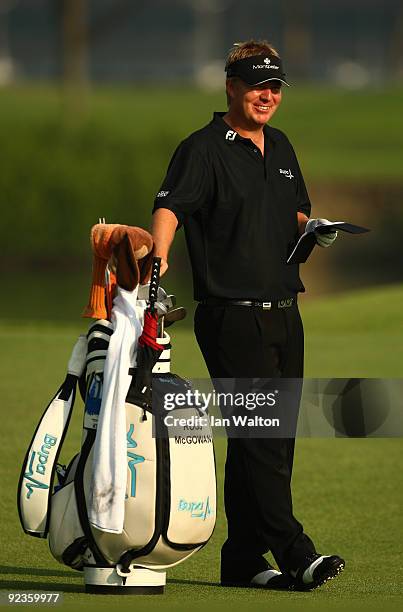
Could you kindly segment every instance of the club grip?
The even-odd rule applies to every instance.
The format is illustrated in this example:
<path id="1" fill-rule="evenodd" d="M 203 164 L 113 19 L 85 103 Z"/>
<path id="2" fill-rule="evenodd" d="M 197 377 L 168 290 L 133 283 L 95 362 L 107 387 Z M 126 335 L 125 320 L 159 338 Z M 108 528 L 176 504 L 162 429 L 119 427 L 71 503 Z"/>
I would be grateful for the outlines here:
<path id="1" fill-rule="evenodd" d="M 161 257 L 154 257 L 153 259 L 151 275 L 149 291 L 149 301 L 152 311 L 153 311 L 155 303 L 157 299 L 159 284 L 160 271 L 161 261 Z"/>

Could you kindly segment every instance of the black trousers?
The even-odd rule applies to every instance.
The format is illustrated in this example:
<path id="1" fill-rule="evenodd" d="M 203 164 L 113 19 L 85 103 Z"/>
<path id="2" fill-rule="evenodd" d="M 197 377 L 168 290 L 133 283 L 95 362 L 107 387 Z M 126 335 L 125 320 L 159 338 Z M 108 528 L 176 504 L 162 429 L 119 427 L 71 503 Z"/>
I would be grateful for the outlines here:
<path id="1" fill-rule="evenodd" d="M 271 551 L 281 571 L 299 568 L 306 555 L 316 551 L 314 545 L 294 516 L 292 506 L 291 483 L 295 438 L 254 438 L 228 438 L 224 490 L 225 508 L 228 525 L 228 537 L 222 548 L 221 557 L 221 580 L 246 581 L 267 568 L 268 564 L 263 555 Z M 240 306 L 209 306 L 198 304 L 195 315 L 195 334 L 211 378 L 302 378 L 304 341 L 302 323 L 297 305 L 282 309 L 264 310 L 260 308 Z"/>

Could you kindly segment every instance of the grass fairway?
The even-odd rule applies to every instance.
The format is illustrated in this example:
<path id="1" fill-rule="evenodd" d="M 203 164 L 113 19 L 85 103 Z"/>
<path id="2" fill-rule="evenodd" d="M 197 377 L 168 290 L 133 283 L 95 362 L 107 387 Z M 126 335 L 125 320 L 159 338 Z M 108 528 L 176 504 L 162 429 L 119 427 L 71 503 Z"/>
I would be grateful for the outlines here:
<path id="1" fill-rule="evenodd" d="M 216 447 L 219 494 L 218 526 L 210 543 L 190 560 L 168 572 L 168 582 L 165 595 L 160 597 L 109 597 L 83 594 L 82 575 L 60 565 L 50 557 L 46 542 L 24 536 L 19 523 L 15 499 L 16 487 L 22 460 L 34 428 L 45 406 L 64 377 L 64 370 L 75 336 L 85 328 L 47 325 L 2 323 L 1 383 L 3 410 L 1 477 L 2 486 L 0 570 L 3 590 L 61 591 L 64 597 L 63 608 L 111 608 L 142 610 L 222 609 L 281 610 L 360 610 L 401 609 L 403 602 L 403 517 L 402 459 L 403 445 L 401 439 L 300 439 L 297 444 L 294 478 L 294 510 L 322 553 L 337 552 L 346 558 L 347 567 L 341 577 L 312 593 L 288 593 L 241 589 L 226 589 L 219 586 L 219 549 L 226 535 L 222 501 L 222 482 L 224 455 L 224 440 L 217 440 Z M 403 288 L 391 286 L 303 303 L 301 308 L 305 322 L 307 359 L 306 375 L 319 377 L 344 376 L 402 377 L 403 351 L 403 335 L 401 309 Z M 172 332 L 175 347 L 174 370 L 185 376 L 202 377 L 206 372 L 191 333 L 179 327 Z M 78 399 L 73 420 L 62 454 L 62 460 L 69 460 L 79 445 L 82 408 Z"/>

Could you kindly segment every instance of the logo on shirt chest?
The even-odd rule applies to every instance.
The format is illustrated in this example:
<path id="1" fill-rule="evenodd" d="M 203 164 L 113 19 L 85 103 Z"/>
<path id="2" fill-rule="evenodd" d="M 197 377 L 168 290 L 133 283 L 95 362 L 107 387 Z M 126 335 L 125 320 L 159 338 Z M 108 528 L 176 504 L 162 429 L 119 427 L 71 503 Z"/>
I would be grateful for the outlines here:
<path id="1" fill-rule="evenodd" d="M 236 137 L 237 133 L 235 131 L 229 130 L 226 132 L 225 139 L 227 140 L 234 141 Z"/>
<path id="2" fill-rule="evenodd" d="M 291 179 L 295 178 L 290 169 L 281 169 L 280 167 L 279 172 L 279 173 L 284 175 L 286 177 L 290 179 Z"/>

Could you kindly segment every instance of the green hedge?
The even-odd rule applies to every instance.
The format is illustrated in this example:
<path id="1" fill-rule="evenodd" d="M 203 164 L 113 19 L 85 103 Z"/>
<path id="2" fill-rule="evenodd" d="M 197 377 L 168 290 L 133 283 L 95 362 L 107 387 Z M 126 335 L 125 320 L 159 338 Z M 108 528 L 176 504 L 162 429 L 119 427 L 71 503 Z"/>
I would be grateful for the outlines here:
<path id="1" fill-rule="evenodd" d="M 76 117 L 63 113 L 63 108 L 57 98 L 51 96 L 40 98 L 31 95 L 38 107 L 35 112 L 20 115 L 21 105 L 6 107 L 1 114 L 0 125 L 2 136 L 2 166 L 0 174 L 0 191 L 3 226 L 11 228 L 18 225 L 18 256 L 34 256 L 46 259 L 62 253 L 77 256 L 87 251 L 89 229 L 99 216 L 105 216 L 107 221 L 149 226 L 152 203 L 177 140 L 174 134 L 162 133 L 146 135 L 143 122 L 137 132 L 136 124 L 140 116 L 128 114 L 119 117 L 119 108 L 102 112 L 102 107 L 95 112 Z M 15 256 L 16 248 L 15 231 L 3 234 L 3 257 Z"/>
<path id="2" fill-rule="evenodd" d="M 148 89 L 125 88 L 90 91 L 74 99 L 51 87 L 3 89 L 0 94 L 1 169 L 0 174 L 0 193 L 3 233 L 3 261 L 39 259 L 50 260 L 63 254 L 66 258 L 79 257 L 88 252 L 88 229 L 103 215 L 107 221 L 149 226 L 152 204 L 173 151 L 182 138 L 208 121 L 213 110 L 225 109 L 224 93 L 214 94 L 182 89 L 169 90 L 162 86 Z M 401 159 L 403 136 L 397 129 L 403 97 L 401 89 L 382 94 L 382 114 L 376 115 L 374 109 L 375 92 L 348 92 L 295 87 L 285 92 L 283 105 L 274 124 L 285 128 L 295 146 L 307 177 L 363 180 L 390 177 L 394 180 L 402 178 Z"/>

